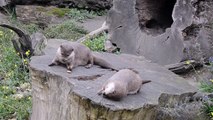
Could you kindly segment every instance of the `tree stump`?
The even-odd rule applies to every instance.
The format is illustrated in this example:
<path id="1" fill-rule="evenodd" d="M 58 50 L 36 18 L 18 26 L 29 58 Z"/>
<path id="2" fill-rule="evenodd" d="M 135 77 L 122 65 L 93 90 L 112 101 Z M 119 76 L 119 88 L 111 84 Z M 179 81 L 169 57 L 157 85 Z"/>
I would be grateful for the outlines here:
<path id="1" fill-rule="evenodd" d="M 154 63 L 149 62 L 145 58 L 132 55 L 124 54 L 119 55 L 107 53 L 93 53 L 103 58 L 112 64 L 117 68 L 132 68 L 138 71 L 142 79 L 151 80 L 153 82 L 143 85 L 139 93 L 135 95 L 129 95 L 118 101 L 114 101 L 97 95 L 98 90 L 100 89 L 105 81 L 116 72 L 107 69 L 103 69 L 97 66 L 87 69 L 83 67 L 78 67 L 73 70 L 71 74 L 67 72 L 66 68 L 63 66 L 57 66 L 49 67 L 48 65 L 52 60 L 58 47 L 64 40 L 49 39 L 47 47 L 44 49 L 45 55 L 41 56 L 33 56 L 30 65 L 30 71 L 32 83 L 33 106 L 31 119 L 34 120 L 156 120 L 154 119 L 174 120 L 184 118 L 191 119 L 196 118 L 200 118 L 202 114 L 198 114 L 200 109 L 200 104 L 195 103 L 198 102 L 192 99 L 197 90 L 193 87 L 185 80 L 174 74 L 165 68 Z M 77 79 L 79 78 L 87 78 L 85 79 Z"/>

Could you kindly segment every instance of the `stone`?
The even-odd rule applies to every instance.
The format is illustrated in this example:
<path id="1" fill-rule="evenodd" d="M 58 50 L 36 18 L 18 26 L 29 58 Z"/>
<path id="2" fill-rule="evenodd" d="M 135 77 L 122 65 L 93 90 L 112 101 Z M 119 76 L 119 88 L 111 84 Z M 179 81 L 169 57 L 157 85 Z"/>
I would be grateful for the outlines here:
<path id="1" fill-rule="evenodd" d="M 209 57 L 213 56 L 212 41 L 213 43 L 213 31 L 212 27 L 213 15 L 213 0 L 207 0 L 203 1 L 199 0 L 158 0 L 160 1 L 152 0 L 114 0 L 113 5 L 108 14 L 107 22 L 109 25 L 109 33 L 111 37 L 111 42 L 115 44 L 120 48 L 121 52 L 137 55 L 142 55 L 153 62 L 157 63 L 161 65 L 166 65 L 178 63 L 182 61 L 189 60 L 195 60 L 202 63 L 208 60 Z"/>
<path id="2" fill-rule="evenodd" d="M 5 15 L 1 13 L 0 14 L 0 23 L 8 23 L 8 17 Z"/>
<path id="3" fill-rule="evenodd" d="M 43 51 L 44 47 L 45 48 L 47 44 L 47 40 L 46 37 L 41 33 L 37 32 L 35 33 L 34 33 L 30 36 L 32 41 L 32 47 L 34 50 L 33 55 L 37 56 L 40 55 L 44 54 Z"/>
<path id="4" fill-rule="evenodd" d="M 165 68 L 157 64 L 150 62 L 143 57 L 126 54 L 122 54 L 118 55 L 109 53 L 100 53 L 94 52 L 94 54 L 106 60 L 118 69 L 127 68 L 132 68 L 138 71 L 142 79 L 152 80 L 153 81 L 142 86 L 140 93 L 133 95 L 129 95 L 121 100 L 119 101 L 114 101 L 97 95 L 98 90 L 100 90 L 104 82 L 116 72 L 107 69 L 103 69 L 97 66 L 93 66 L 92 68 L 88 69 L 80 66 L 74 69 L 71 73 L 67 73 L 65 66 L 57 66 L 49 67 L 48 65 L 54 57 L 57 49 L 61 43 L 66 42 L 65 40 L 50 39 L 44 51 L 45 55 L 41 56 L 32 56 L 30 64 L 30 72 L 32 83 L 32 89 L 33 103 L 31 120 L 57 120 L 61 119 L 66 120 L 70 119 L 75 120 L 86 120 L 91 119 L 100 120 L 98 119 L 115 120 L 121 119 L 130 120 L 149 120 L 162 118 L 168 118 L 166 112 L 169 110 L 181 110 L 186 107 L 186 105 L 196 104 L 196 101 L 188 99 L 193 97 L 198 90 L 194 87 L 189 85 L 187 81 L 181 78 Z M 197 114 L 201 106 L 199 106 L 194 109 L 186 109 L 185 111 L 192 110 L 188 113 L 183 111 L 174 112 L 170 120 L 179 120 L 183 118 L 198 118 L 202 117 L 202 114 Z M 179 116 L 179 112 L 185 116 Z M 160 114 L 165 113 L 165 117 Z M 189 114 L 195 115 L 192 117 Z"/>
<path id="5" fill-rule="evenodd" d="M 47 11 L 54 7 L 44 7 L 40 6 L 26 5 L 16 5 L 16 9 L 17 19 L 22 22 L 26 24 L 33 23 L 38 25 L 42 25 L 41 28 L 44 28 L 48 26 L 48 24 L 52 23 L 56 23 L 55 20 L 56 18 L 57 20 L 57 17 L 53 15 L 49 15 L 48 16 Z M 60 23 L 60 21 L 57 22 Z"/>
<path id="6" fill-rule="evenodd" d="M 5 0 L 1 0 L 0 3 L 0 7 L 7 5 L 7 1 Z"/>

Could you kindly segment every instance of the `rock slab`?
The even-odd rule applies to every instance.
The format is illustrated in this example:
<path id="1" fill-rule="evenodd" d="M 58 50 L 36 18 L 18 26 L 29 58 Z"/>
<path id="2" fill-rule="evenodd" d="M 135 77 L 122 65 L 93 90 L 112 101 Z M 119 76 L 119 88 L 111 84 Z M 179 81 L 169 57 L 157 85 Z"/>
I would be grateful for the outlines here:
<path id="1" fill-rule="evenodd" d="M 46 48 L 44 51 L 45 55 L 32 57 L 30 64 L 30 71 L 32 83 L 33 106 L 31 120 L 60 120 L 58 119 L 66 120 L 99 120 L 103 119 L 108 120 L 151 120 L 161 118 L 172 118 L 169 120 L 179 120 L 179 118 L 183 118 L 183 115 L 190 118 L 189 120 L 195 118 L 200 118 L 201 114 L 196 114 L 199 112 L 200 106 L 193 106 L 193 110 L 185 106 L 190 105 L 195 103 L 195 101 L 191 100 L 197 90 L 189 84 L 183 79 L 164 68 L 156 64 L 149 62 L 145 58 L 132 55 L 124 54 L 119 55 L 106 53 L 93 53 L 103 58 L 112 64 L 117 68 L 133 68 L 139 72 L 142 79 L 148 79 L 153 81 L 151 83 L 143 85 L 139 94 L 128 96 L 119 101 L 115 101 L 104 98 L 96 94 L 106 80 L 116 72 L 95 66 L 89 69 L 82 67 L 78 67 L 73 70 L 71 74 L 67 73 L 65 66 L 57 66 L 49 67 L 48 65 L 52 60 L 58 47 L 65 40 L 50 39 Z M 97 76 L 93 79 L 83 80 L 76 79 L 80 76 Z M 173 114 L 168 114 L 172 111 L 177 111 Z"/>
<path id="2" fill-rule="evenodd" d="M 213 38 L 213 29 L 212 25 L 213 15 L 212 11 L 213 9 L 213 0 L 207 0 L 204 1 L 200 0 L 136 0 L 113 0 L 113 6 L 109 12 L 107 21 L 109 25 L 109 33 L 111 37 L 111 42 L 117 44 L 121 51 L 129 54 L 142 55 L 149 59 L 153 62 L 163 65 L 178 63 L 185 60 L 195 60 L 201 62 L 208 60 L 209 57 L 213 56 L 213 44 L 212 46 Z"/>

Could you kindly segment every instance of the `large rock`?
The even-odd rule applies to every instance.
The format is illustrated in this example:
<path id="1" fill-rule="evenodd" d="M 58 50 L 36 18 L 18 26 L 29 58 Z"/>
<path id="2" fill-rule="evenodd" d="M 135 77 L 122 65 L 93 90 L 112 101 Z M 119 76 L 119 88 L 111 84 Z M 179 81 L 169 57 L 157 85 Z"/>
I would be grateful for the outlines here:
<path id="1" fill-rule="evenodd" d="M 0 3 L 0 7 L 7 5 L 7 1 L 5 0 L 1 0 Z"/>
<path id="2" fill-rule="evenodd" d="M 201 61 L 206 60 L 213 55 L 213 44 L 212 46 L 213 39 L 213 31 L 212 27 L 213 15 L 213 0 L 206 0 L 204 1 L 198 0 L 135 0 L 113 0 L 113 6 L 109 13 L 107 21 L 109 25 L 109 33 L 111 37 L 111 41 L 116 44 L 120 48 L 122 52 L 138 55 L 144 55 L 148 59 L 159 64 L 164 65 L 170 64 L 177 63 L 184 60 L 193 59 L 200 62 Z"/>
<path id="3" fill-rule="evenodd" d="M 3 23 L 8 23 L 8 19 L 10 19 L 8 17 L 1 13 L 0 14 L 0 21 L 1 25 Z"/>
<path id="4" fill-rule="evenodd" d="M 68 119 L 76 120 L 99 120 L 103 119 L 108 120 L 116 120 L 120 119 L 131 120 L 155 120 L 160 119 L 167 120 L 179 120 L 183 119 L 192 120 L 196 119 L 201 120 L 204 118 L 200 112 L 200 107 L 202 106 L 199 101 L 194 100 L 196 89 L 187 83 L 187 81 L 181 78 L 164 68 L 148 61 L 143 57 L 139 57 L 132 55 L 124 54 L 118 55 L 106 53 L 93 53 L 111 63 L 117 68 L 133 68 L 139 72 L 142 78 L 152 80 L 152 82 L 144 85 L 139 94 L 126 96 L 120 101 L 112 101 L 96 94 L 106 80 L 116 72 L 95 66 L 89 69 L 82 67 L 78 67 L 73 70 L 71 74 L 67 73 L 65 67 L 61 66 L 57 66 L 49 67 L 48 64 L 50 64 L 54 56 L 57 49 L 61 43 L 66 41 L 52 39 L 48 41 L 48 45 L 44 51 L 46 55 L 32 57 L 30 65 L 30 71 L 32 82 L 33 106 L 31 120 L 70 120 Z M 85 75 L 88 80 L 77 80 L 78 77 L 84 78 Z"/>
<path id="5" fill-rule="evenodd" d="M 48 11 L 51 11 L 57 7 L 51 6 L 47 7 L 30 5 L 16 5 L 16 15 L 18 20 L 26 24 L 33 23 L 37 24 L 39 27 L 44 28 L 48 26 L 50 24 L 57 24 L 61 23 L 67 19 L 68 19 L 65 15 L 63 18 L 53 14 L 48 13 Z"/>

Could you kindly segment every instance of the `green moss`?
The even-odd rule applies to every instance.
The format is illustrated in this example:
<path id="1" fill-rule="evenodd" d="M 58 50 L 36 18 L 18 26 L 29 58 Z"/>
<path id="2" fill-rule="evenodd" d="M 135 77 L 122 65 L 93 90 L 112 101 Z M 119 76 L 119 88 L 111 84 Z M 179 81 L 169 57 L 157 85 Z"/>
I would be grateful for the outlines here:
<path id="1" fill-rule="evenodd" d="M 56 15 L 58 17 L 64 17 L 68 12 L 69 14 L 70 9 L 66 8 L 57 8 L 55 7 L 53 8 L 46 13 L 49 14 Z"/>

